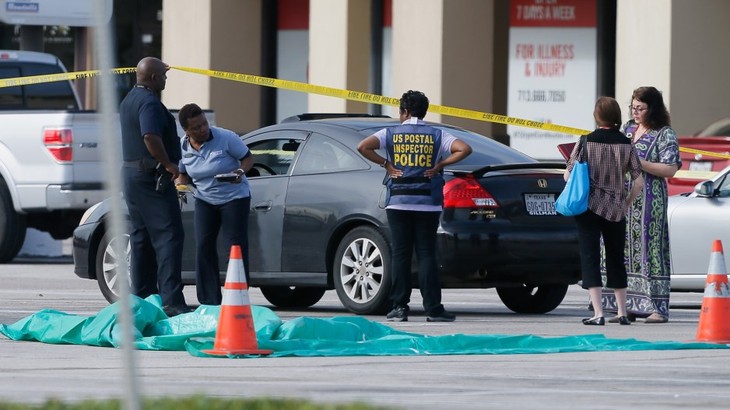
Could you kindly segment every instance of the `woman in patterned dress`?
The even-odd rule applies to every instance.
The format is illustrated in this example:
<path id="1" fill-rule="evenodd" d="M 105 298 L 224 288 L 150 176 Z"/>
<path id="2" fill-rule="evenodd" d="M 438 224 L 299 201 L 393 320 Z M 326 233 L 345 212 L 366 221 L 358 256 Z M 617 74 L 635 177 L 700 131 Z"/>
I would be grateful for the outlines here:
<path id="1" fill-rule="evenodd" d="M 669 319 L 670 275 L 670 248 L 667 215 L 668 196 L 666 178 L 672 177 L 681 166 L 680 154 L 675 131 L 670 127 L 670 115 L 663 101 L 662 95 L 655 87 L 641 87 L 634 90 L 629 108 L 632 119 L 621 127 L 621 131 L 632 141 L 638 153 L 644 175 L 644 189 L 630 207 L 627 222 L 626 258 L 628 279 L 627 305 L 629 314 L 634 317 L 645 317 L 645 323 L 666 323 Z M 616 312 L 616 301 L 612 293 L 604 291 L 602 297 L 604 310 Z"/>

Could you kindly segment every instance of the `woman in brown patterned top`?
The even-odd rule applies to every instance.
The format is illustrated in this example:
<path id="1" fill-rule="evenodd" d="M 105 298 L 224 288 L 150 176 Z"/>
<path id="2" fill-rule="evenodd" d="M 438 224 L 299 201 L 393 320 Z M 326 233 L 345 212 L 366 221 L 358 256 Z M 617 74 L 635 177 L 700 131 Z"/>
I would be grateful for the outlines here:
<path id="1" fill-rule="evenodd" d="M 586 136 L 582 149 L 587 149 L 587 160 L 590 178 L 590 189 L 588 211 L 575 217 L 578 229 L 582 276 L 582 287 L 588 289 L 594 311 L 594 317 L 582 320 L 584 325 L 605 325 L 601 297 L 602 280 L 600 267 L 601 257 L 601 238 L 605 248 L 607 280 L 606 286 L 613 289 L 617 300 L 619 324 L 630 325 L 626 311 L 627 272 L 624 262 L 624 252 L 626 233 L 626 224 L 625 220 L 628 208 L 637 196 L 643 184 L 640 159 L 630 140 L 618 130 L 621 120 L 621 110 L 616 100 L 609 97 L 600 97 L 595 104 L 594 117 L 598 129 Z M 567 181 L 581 148 L 581 144 L 576 144 L 567 165 L 564 177 Z M 627 194 L 625 187 L 627 172 L 631 177 L 633 182 L 631 191 Z"/>

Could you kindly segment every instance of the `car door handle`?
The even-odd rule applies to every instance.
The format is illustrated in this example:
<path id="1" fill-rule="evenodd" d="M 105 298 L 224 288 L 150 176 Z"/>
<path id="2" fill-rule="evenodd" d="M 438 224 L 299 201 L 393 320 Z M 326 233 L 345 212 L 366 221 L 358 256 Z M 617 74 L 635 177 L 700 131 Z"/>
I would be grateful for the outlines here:
<path id="1" fill-rule="evenodd" d="M 253 208 L 254 211 L 270 211 L 272 207 L 272 201 L 263 201 L 265 202 L 260 202 L 254 205 Z"/>

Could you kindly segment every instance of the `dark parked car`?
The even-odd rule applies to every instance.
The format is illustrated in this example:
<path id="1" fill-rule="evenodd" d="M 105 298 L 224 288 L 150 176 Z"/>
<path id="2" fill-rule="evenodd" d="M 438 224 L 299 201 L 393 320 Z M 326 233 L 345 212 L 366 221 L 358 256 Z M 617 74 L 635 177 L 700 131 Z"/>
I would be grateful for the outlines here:
<path id="1" fill-rule="evenodd" d="M 390 306 L 390 236 L 384 206 L 385 193 L 383 169 L 365 160 L 355 149 L 360 140 L 384 127 L 396 125 L 397 119 L 365 116 L 336 116 L 332 118 L 310 114 L 293 117 L 278 124 L 251 132 L 242 137 L 255 156 L 254 173 L 249 176 L 252 198 L 249 225 L 250 251 L 250 285 L 259 287 L 268 301 L 279 307 L 306 307 L 315 304 L 327 290 L 335 289 L 344 306 L 356 314 L 384 313 Z M 574 220 L 555 214 L 554 202 L 564 185 L 562 163 L 541 163 L 509 147 L 477 134 L 445 124 L 431 124 L 445 129 L 472 146 L 473 152 L 468 158 L 446 170 L 445 198 L 438 238 L 440 268 L 444 288 L 495 288 L 504 304 L 514 312 L 541 313 L 551 311 L 561 303 L 569 286 L 581 278 Z M 96 279 L 104 296 L 111 301 L 116 300 L 117 260 L 106 232 L 107 202 L 102 202 L 89 210 L 74 233 L 73 252 L 76 274 L 83 278 Z M 194 253 L 192 227 L 193 200 L 182 203 L 186 237 L 183 265 L 185 284 L 194 284 Z M 229 250 L 220 248 L 221 266 L 226 267 Z"/>

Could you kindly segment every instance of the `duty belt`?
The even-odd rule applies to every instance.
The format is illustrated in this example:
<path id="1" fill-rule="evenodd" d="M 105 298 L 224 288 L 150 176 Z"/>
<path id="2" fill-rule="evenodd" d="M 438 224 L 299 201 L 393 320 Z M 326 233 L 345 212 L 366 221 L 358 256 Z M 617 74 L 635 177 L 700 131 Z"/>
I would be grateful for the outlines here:
<path id="1" fill-rule="evenodd" d="M 402 185 L 411 184 L 419 184 L 430 183 L 431 179 L 427 177 L 420 177 L 416 176 L 414 177 L 401 177 L 392 179 L 391 194 L 393 196 L 404 195 L 427 196 L 431 196 L 431 188 L 410 188 L 402 187 Z"/>
<path id="2" fill-rule="evenodd" d="M 123 167 L 129 168 L 133 168 L 137 169 L 142 172 L 154 172 L 158 162 L 152 158 L 145 158 L 141 159 L 128 161 L 123 161 Z"/>

